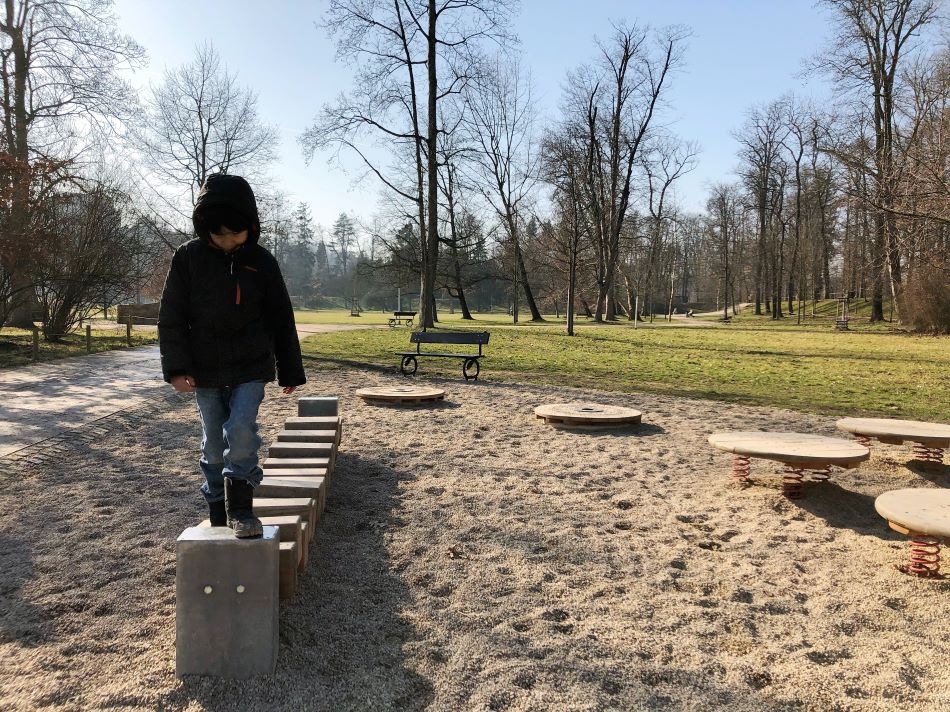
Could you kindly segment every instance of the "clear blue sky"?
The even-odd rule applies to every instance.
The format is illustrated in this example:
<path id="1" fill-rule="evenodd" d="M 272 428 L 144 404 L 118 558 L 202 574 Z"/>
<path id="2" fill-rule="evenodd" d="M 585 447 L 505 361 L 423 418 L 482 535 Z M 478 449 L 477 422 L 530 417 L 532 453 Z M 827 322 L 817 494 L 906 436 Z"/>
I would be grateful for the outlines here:
<path id="1" fill-rule="evenodd" d="M 729 179 L 736 163 L 736 145 L 730 133 L 741 125 L 749 107 L 789 92 L 822 96 L 824 85 L 809 86 L 799 75 L 802 61 L 827 41 L 828 20 L 807 0 L 524 0 L 515 26 L 521 38 L 525 63 L 532 72 L 542 119 L 555 117 L 566 72 L 594 56 L 593 36 L 608 37 L 611 19 L 625 19 L 653 26 L 682 23 L 692 29 L 684 71 L 676 78 L 671 98 L 676 133 L 701 145 L 699 168 L 681 182 L 679 197 L 686 210 L 701 210 L 709 183 Z M 271 170 L 275 180 L 294 200 L 310 203 L 315 220 L 328 227 L 342 210 L 368 220 L 375 210 L 378 186 L 369 180 L 354 186 L 352 177 L 328 167 L 323 156 L 306 166 L 296 140 L 323 104 L 348 87 L 348 71 L 333 61 L 334 46 L 314 23 L 320 19 L 327 3 L 310 0 L 161 0 L 115 0 L 120 27 L 148 50 L 149 66 L 135 73 L 132 81 L 140 86 L 160 79 L 165 68 L 190 61 L 196 45 L 210 39 L 231 71 L 258 93 L 263 120 L 280 128 L 279 159 Z"/>

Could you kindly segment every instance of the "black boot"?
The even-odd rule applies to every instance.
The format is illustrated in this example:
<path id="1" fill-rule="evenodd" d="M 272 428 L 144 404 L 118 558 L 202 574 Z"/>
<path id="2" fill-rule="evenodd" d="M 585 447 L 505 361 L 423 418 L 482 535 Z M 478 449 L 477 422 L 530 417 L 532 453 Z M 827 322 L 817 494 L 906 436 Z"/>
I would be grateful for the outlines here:
<path id="1" fill-rule="evenodd" d="M 210 525 L 213 527 L 224 527 L 228 526 L 226 507 L 224 499 L 216 502 L 208 502 Z"/>
<path id="2" fill-rule="evenodd" d="M 239 480 L 225 477 L 225 498 L 228 524 L 233 530 L 237 538 L 250 538 L 262 536 L 263 531 L 261 521 L 253 515 L 253 486 L 245 480 Z"/>

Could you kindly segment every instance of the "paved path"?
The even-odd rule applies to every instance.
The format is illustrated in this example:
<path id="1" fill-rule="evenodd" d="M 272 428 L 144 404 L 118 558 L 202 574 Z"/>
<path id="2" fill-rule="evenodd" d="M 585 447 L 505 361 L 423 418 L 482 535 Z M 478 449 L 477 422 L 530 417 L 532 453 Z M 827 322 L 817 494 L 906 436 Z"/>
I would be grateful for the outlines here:
<path id="1" fill-rule="evenodd" d="M 16 369 L 0 371 L 0 456 L 4 456 L 22 448 L 126 408 L 132 407 L 170 388 L 161 379 L 158 345 L 133 349 L 107 352 L 34 365 Z"/>
<path id="2" fill-rule="evenodd" d="M 132 408 L 148 400 L 171 392 L 170 386 L 162 381 L 158 345 L 106 352 L 0 371 L 0 457 L 124 409 Z M 314 334 L 368 328 L 364 326 L 298 324 L 297 329 L 300 340 Z"/>

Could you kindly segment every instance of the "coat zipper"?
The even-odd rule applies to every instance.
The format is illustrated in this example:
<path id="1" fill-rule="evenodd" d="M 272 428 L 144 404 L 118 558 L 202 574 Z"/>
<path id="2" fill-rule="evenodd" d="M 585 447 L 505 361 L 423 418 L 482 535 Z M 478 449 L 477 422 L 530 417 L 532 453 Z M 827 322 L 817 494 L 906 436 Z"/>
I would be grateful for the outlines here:
<path id="1" fill-rule="evenodd" d="M 241 295 L 240 284 L 239 277 L 236 281 L 235 300 L 235 305 L 240 305 Z M 230 273 L 233 278 L 234 275 L 234 259 L 232 255 L 230 262 Z"/>

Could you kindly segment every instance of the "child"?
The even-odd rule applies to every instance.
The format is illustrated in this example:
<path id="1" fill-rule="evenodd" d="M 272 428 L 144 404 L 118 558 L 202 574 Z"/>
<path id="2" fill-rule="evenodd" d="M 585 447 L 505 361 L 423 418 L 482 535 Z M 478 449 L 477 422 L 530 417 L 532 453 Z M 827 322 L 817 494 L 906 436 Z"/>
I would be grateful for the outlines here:
<path id="1" fill-rule="evenodd" d="M 255 196 L 248 182 L 239 176 L 220 174 L 209 176 L 199 193 L 192 216 L 196 237 L 175 250 L 160 304 L 158 327 L 163 377 L 179 392 L 195 392 L 203 430 L 202 453 L 199 463 L 206 483 L 200 488 L 209 505 L 211 526 L 230 526 L 238 538 L 262 536 L 262 527 L 252 510 L 253 489 L 263 479 L 257 453 L 261 440 L 258 435 L 257 413 L 264 394 L 264 384 L 276 378 L 287 395 L 306 382 L 290 299 L 276 259 L 258 243 L 260 228 Z"/>

